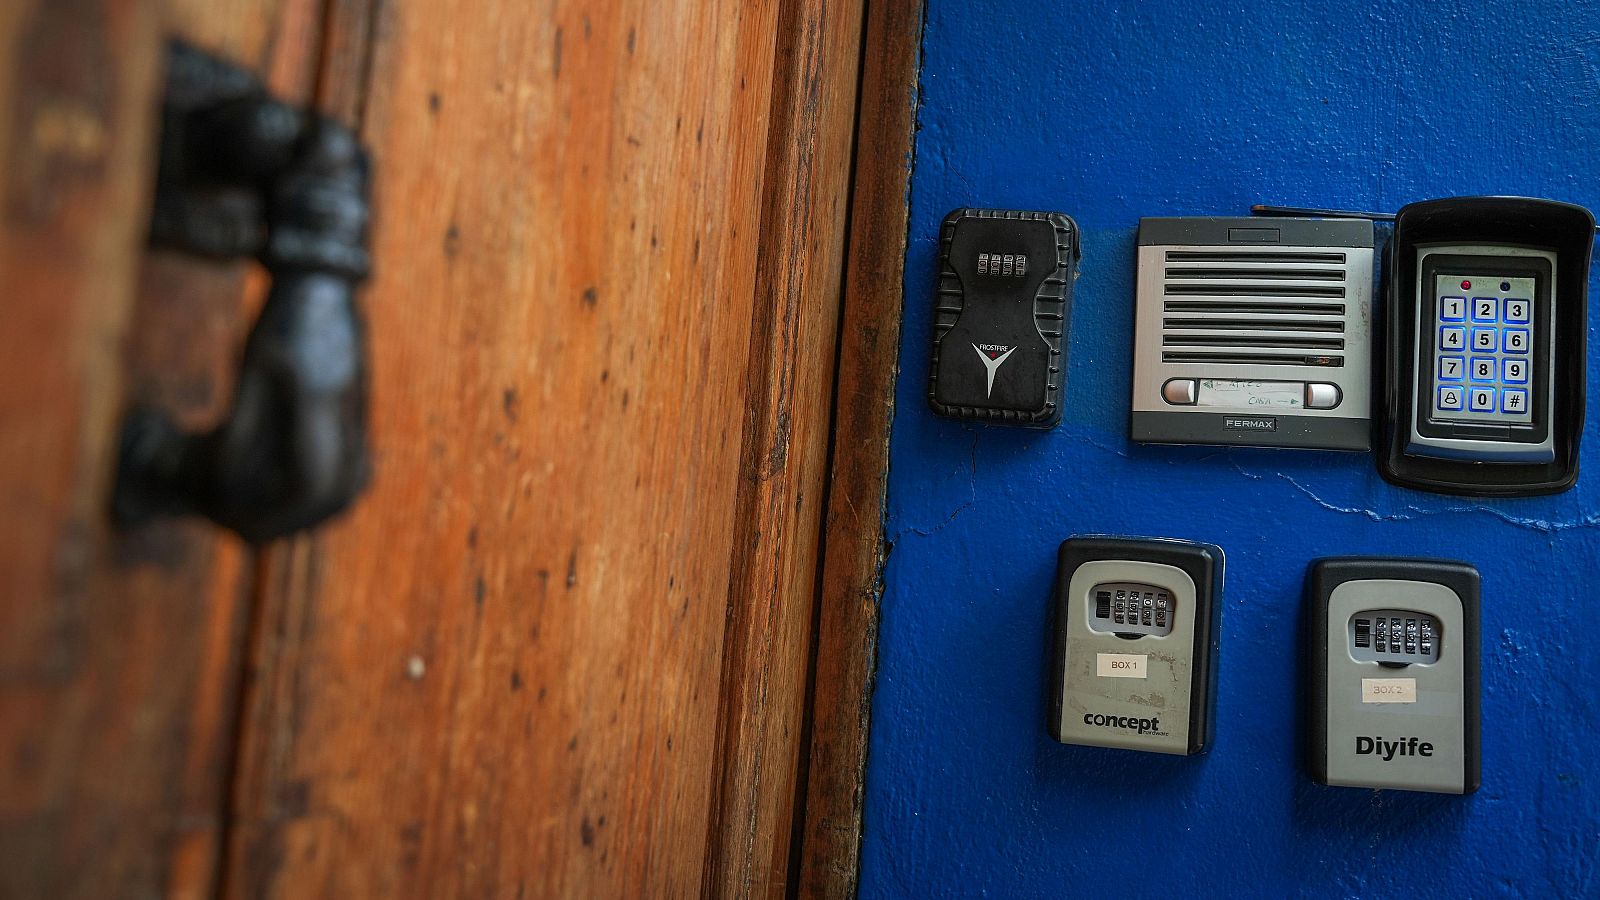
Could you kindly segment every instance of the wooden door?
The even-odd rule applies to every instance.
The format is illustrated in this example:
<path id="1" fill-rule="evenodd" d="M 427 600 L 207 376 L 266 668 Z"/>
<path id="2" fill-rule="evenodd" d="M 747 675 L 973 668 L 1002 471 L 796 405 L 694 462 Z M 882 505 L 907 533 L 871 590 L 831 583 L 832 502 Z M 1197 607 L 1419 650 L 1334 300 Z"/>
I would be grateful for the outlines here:
<path id="1" fill-rule="evenodd" d="M 864 9 L 862 0 L 518 3 L 513 0 L 21 0 L 0 10 L 0 168 L 5 177 L 0 240 L 0 896 L 607 896 L 781 893 L 790 882 L 803 813 L 810 693 Z M 230 373 L 265 280 L 251 265 L 202 262 L 145 249 L 163 37 L 179 34 L 258 70 L 281 95 L 315 105 L 355 127 L 374 157 L 373 278 L 360 295 L 368 324 L 374 481 L 350 513 L 305 536 L 252 549 L 198 520 L 118 532 L 105 519 L 119 415 L 132 402 L 155 402 L 197 428 L 228 408 Z M 878 517 L 857 517 L 876 541 Z"/>

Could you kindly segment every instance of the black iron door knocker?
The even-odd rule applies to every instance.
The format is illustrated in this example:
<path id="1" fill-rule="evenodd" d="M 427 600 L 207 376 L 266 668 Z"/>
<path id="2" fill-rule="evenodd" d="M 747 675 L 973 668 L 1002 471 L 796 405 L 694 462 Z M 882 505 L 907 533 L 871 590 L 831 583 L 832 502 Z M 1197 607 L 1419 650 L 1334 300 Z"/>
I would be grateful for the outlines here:
<path id="1" fill-rule="evenodd" d="M 352 131 L 325 117 L 275 100 L 252 74 L 187 45 L 170 45 L 151 243 L 218 258 L 253 256 L 271 275 L 269 294 L 245 345 L 231 412 L 214 430 L 182 434 L 164 414 L 149 408 L 133 408 L 124 420 L 112 513 L 124 527 L 164 515 L 200 514 L 256 543 L 309 528 L 347 507 L 368 481 L 364 326 L 355 304 L 356 286 L 367 277 L 368 162 Z"/>

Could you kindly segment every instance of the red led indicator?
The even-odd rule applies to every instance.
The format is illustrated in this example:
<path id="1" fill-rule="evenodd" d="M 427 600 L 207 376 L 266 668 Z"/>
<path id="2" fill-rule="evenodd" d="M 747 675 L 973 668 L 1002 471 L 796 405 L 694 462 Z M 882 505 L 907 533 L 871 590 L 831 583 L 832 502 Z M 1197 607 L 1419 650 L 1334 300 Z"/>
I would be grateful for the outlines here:
<path id="1" fill-rule="evenodd" d="M 1472 286 L 1470 281 L 1464 279 L 1461 283 L 1461 290 L 1470 290 Z"/>

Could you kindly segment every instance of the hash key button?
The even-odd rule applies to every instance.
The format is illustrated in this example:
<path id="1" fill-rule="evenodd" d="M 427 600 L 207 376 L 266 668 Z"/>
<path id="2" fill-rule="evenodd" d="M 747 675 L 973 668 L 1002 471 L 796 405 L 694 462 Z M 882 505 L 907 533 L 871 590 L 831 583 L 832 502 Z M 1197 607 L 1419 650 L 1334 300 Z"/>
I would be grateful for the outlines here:
<path id="1" fill-rule="evenodd" d="M 1502 393 L 1502 410 L 1507 413 L 1518 414 L 1526 412 L 1527 400 L 1527 391 L 1518 389 L 1504 389 Z"/>

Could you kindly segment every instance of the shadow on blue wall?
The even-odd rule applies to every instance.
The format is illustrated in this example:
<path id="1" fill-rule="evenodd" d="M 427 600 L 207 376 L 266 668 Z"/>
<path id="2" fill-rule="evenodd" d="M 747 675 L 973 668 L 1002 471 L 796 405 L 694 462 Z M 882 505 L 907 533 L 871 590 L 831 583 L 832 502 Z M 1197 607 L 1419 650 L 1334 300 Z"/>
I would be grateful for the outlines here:
<path id="1" fill-rule="evenodd" d="M 1211 891 L 1256 896 L 1600 896 L 1600 653 L 1591 640 L 1600 572 L 1600 462 L 1567 495 L 1514 501 L 1465 500 L 1398 489 L 1381 482 L 1370 454 L 1132 445 L 1126 438 L 1135 231 L 1139 215 L 1244 214 L 1256 201 L 1392 211 L 1409 200 L 1475 193 L 1523 194 L 1600 205 L 1600 8 L 1595 3 L 1335 4 L 958 2 L 929 0 L 911 206 L 904 337 L 891 455 L 886 584 L 869 756 L 862 896 L 1157 896 Z M 1483 573 L 1483 789 L 1468 798 L 1320 787 L 1299 766 L 1299 635 L 1302 581 L 1311 558 L 1347 554 L 1397 554 L 1467 559 Z M 1055 745 L 1044 733 L 1044 676 L 1056 545 L 1085 531 L 1214 541 L 1227 552 L 1217 736 L 1212 752 L 1193 760 Z M 1084 254 L 1072 320 L 1065 422 L 1046 434 L 937 420 L 925 403 L 938 221 L 960 205 L 1060 210 L 1084 226 Z M 1589 415 L 1583 453 L 1594 453 L 1597 416 Z"/>

